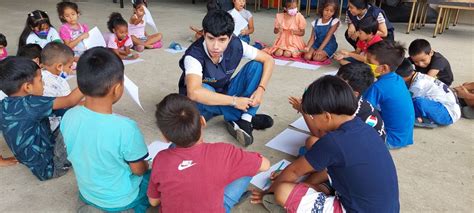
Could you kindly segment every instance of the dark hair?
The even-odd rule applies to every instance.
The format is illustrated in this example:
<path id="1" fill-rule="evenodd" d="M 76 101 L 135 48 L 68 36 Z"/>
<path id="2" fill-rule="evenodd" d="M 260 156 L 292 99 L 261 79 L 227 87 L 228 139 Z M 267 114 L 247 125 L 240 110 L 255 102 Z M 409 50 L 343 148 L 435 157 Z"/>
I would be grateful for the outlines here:
<path id="1" fill-rule="evenodd" d="M 124 80 L 124 65 L 120 58 L 110 49 L 102 47 L 96 47 L 88 50 L 83 53 L 80 58 L 77 65 L 77 80 L 79 89 L 84 95 L 94 97 L 105 97 L 107 94 L 114 85 Z"/>
<path id="2" fill-rule="evenodd" d="M 72 58 L 74 58 L 74 53 L 71 48 L 66 45 L 62 43 L 52 42 L 50 42 L 45 46 L 41 52 L 41 55 L 42 63 L 49 66 L 49 65 L 53 65 L 54 63 L 58 63 L 65 64 Z"/>
<path id="3" fill-rule="evenodd" d="M 349 4 L 350 3 L 356 7 L 356 8 L 361 10 L 362 9 L 367 9 L 368 7 L 368 1 L 366 0 L 349 0 Z"/>
<path id="4" fill-rule="evenodd" d="M 206 3 L 207 12 L 209 12 L 215 10 L 221 9 L 221 6 L 219 0 L 208 0 L 207 5 Z"/>
<path id="5" fill-rule="evenodd" d="M 107 23 L 108 30 L 112 33 L 114 33 L 113 30 L 118 26 L 127 26 L 128 28 L 128 24 L 127 21 L 125 21 L 121 14 L 117 12 L 113 12 L 109 17 L 109 19 Z"/>
<path id="6" fill-rule="evenodd" d="M 64 18 L 64 10 L 67 8 L 73 9 L 77 14 L 81 14 L 80 13 L 78 9 L 78 5 L 76 3 L 67 1 L 62 1 L 64 2 L 58 2 L 56 6 L 59 18 L 62 23 L 66 23 L 67 22 Z"/>
<path id="7" fill-rule="evenodd" d="M 392 41 L 383 40 L 383 41 L 378 42 L 370 46 L 367 51 L 369 54 L 374 55 L 376 59 L 379 63 L 381 65 L 387 64 L 393 72 L 402 62 L 404 58 L 406 49 L 400 43 Z"/>
<path id="8" fill-rule="evenodd" d="M 30 33 L 34 31 L 32 29 L 36 27 L 40 26 L 43 24 L 47 24 L 51 27 L 53 27 L 50 22 L 49 16 L 48 16 L 46 12 L 39 10 L 35 10 L 27 15 L 27 18 L 25 26 L 23 31 L 20 36 L 19 41 L 18 48 L 19 50 L 22 46 L 26 45 L 26 40 L 30 34 Z"/>
<path id="9" fill-rule="evenodd" d="M 367 34 L 369 34 L 376 35 L 378 28 L 379 25 L 377 21 L 374 17 L 368 16 L 361 20 L 358 26 L 358 30 L 359 30 Z"/>
<path id="10" fill-rule="evenodd" d="M 409 49 L 408 49 L 410 57 L 411 56 L 415 56 L 421 53 L 430 54 L 430 53 L 432 50 L 430 43 L 427 40 L 423 39 L 417 39 L 413 41 L 412 41 L 410 45 L 409 44 Z"/>
<path id="11" fill-rule="evenodd" d="M 321 19 L 323 16 L 323 12 L 325 8 L 331 5 L 335 6 L 334 7 L 334 11 L 335 11 L 332 17 L 333 18 L 337 18 L 338 16 L 339 7 L 339 3 L 337 1 L 331 0 L 327 0 L 321 3 L 322 6 L 319 7 L 318 14 Z"/>
<path id="12" fill-rule="evenodd" d="M 355 113 L 358 106 L 358 101 L 354 95 L 352 90 L 348 84 L 340 78 L 335 76 L 327 75 L 318 79 L 311 84 L 303 94 L 302 103 L 302 109 L 304 113 L 312 115 L 319 114 L 326 112 L 339 115 L 352 115 Z"/>
<path id="13" fill-rule="evenodd" d="M 405 58 L 401 64 L 398 67 L 396 71 L 396 73 L 402 77 L 406 77 L 410 76 L 414 71 L 415 73 L 415 68 L 414 66 L 409 59 Z"/>
<path id="14" fill-rule="evenodd" d="M 134 9 L 136 9 L 141 5 L 143 4 L 146 8 L 147 6 L 147 0 L 132 0 L 132 5 Z"/>
<path id="15" fill-rule="evenodd" d="M 1 32 L 0 34 L 0 45 L 4 46 L 5 47 L 6 47 L 8 43 L 7 42 L 5 35 L 4 36 Z"/>
<path id="16" fill-rule="evenodd" d="M 26 44 L 26 45 L 20 48 L 17 52 L 17 56 L 22 56 L 28 58 L 32 60 L 36 58 L 39 58 L 41 63 L 41 55 L 42 49 L 40 45 L 36 44 Z"/>
<path id="17" fill-rule="evenodd" d="M 234 28 L 234 21 L 231 15 L 227 12 L 219 9 L 208 12 L 207 14 L 202 21 L 203 31 L 211 34 L 216 37 L 220 36 L 225 35 L 229 37 L 233 34 Z"/>
<path id="18" fill-rule="evenodd" d="M 155 115 L 159 129 L 166 138 L 180 147 L 189 147 L 195 144 L 201 138 L 201 129 L 200 114 L 195 103 L 185 96 L 174 93 L 168 95 L 157 105 L 157 109 Z"/>
<path id="19" fill-rule="evenodd" d="M 37 64 L 30 59 L 23 57 L 13 56 L 9 56 L 0 62 L 0 88 L 5 94 L 9 96 L 14 93 L 18 92 L 23 84 L 28 82 L 32 82 L 37 73 L 37 70 L 41 68 Z"/>
<path id="20" fill-rule="evenodd" d="M 341 66 L 337 72 L 337 76 L 341 78 L 347 82 L 351 87 L 355 91 L 359 93 L 360 95 L 364 94 L 367 89 L 373 84 L 375 77 L 369 65 L 361 62 L 354 62 L 356 63 L 351 63 Z"/>

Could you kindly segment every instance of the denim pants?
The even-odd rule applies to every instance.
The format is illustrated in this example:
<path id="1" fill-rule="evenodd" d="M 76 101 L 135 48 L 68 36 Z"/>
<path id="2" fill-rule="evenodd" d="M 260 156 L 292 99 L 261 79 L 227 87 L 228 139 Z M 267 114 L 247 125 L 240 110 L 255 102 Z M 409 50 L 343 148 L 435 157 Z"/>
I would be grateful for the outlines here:
<path id="1" fill-rule="evenodd" d="M 417 97 L 418 98 L 414 98 L 413 103 L 415 111 L 415 116 L 416 118 L 421 117 L 427 118 L 439 125 L 449 125 L 453 123 L 452 119 L 445 106 L 438 102 L 425 98 Z"/>
<path id="2" fill-rule="evenodd" d="M 224 206 L 226 210 L 226 213 L 230 213 L 231 212 L 231 208 L 235 206 L 239 201 L 242 195 L 246 192 L 252 178 L 252 177 L 247 176 L 238 179 L 227 185 L 224 191 Z"/>
<path id="3" fill-rule="evenodd" d="M 263 66 L 262 63 L 254 61 L 250 61 L 243 67 L 235 77 L 230 80 L 230 84 L 226 95 L 232 96 L 241 97 L 250 97 L 258 87 L 260 83 L 261 78 L 263 70 Z M 210 120 L 213 116 L 223 115 L 226 121 L 235 121 L 239 120 L 241 116 L 244 112 L 231 106 L 213 105 L 208 105 L 197 103 L 198 108 L 201 114 L 206 120 Z M 255 116 L 259 106 L 254 107 L 250 107 L 246 113 Z M 202 84 L 203 88 L 205 88 L 211 91 L 215 92 L 214 88 L 207 84 Z"/>

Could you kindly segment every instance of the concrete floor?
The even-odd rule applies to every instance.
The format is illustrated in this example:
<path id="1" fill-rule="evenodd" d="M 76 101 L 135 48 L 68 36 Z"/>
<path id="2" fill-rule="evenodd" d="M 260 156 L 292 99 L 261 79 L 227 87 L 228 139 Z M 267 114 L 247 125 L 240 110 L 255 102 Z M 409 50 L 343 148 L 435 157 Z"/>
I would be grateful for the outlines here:
<path id="1" fill-rule="evenodd" d="M 402 212 L 471 212 L 474 207 L 474 194 L 473 121 L 462 119 L 454 125 L 433 130 L 416 129 L 414 134 L 415 144 L 410 147 L 391 152 L 396 165 L 399 179 L 400 199 Z M 182 54 L 173 55 L 162 50 L 147 50 L 141 56 L 146 62 L 126 66 L 126 74 L 140 86 L 140 94 L 144 112 L 126 95 L 114 107 L 115 112 L 129 117 L 137 121 L 148 143 L 160 138 L 160 134 L 155 124 L 154 115 L 155 105 L 166 95 L 177 91 L 177 84 L 181 71 L 177 64 Z M 77 201 L 77 188 L 73 171 L 60 178 L 42 182 L 38 181 L 24 165 L 19 165 L 0 169 L 0 212 L 74 212 Z M 276 66 L 260 112 L 272 115 L 275 121 L 275 126 L 267 131 L 254 131 L 255 143 L 248 150 L 260 152 L 274 163 L 284 158 L 294 160 L 291 156 L 265 147 L 265 143 L 282 131 L 292 122 L 299 117 L 288 103 L 287 97 L 301 95 L 306 85 L 321 76 L 324 72 L 336 69 L 335 65 L 312 71 L 295 68 Z M 474 81 L 474 63 L 474 29 L 472 25 L 458 25 L 435 39 L 431 38 L 433 24 L 409 34 L 405 34 L 406 24 L 396 24 L 396 39 L 407 45 L 416 38 L 424 38 L 429 40 L 435 50 L 439 51 L 449 59 L 455 75 L 454 86 L 466 81 Z M 192 34 L 188 28 L 189 24 L 199 26 L 205 14 L 205 4 L 199 1 L 197 5 L 191 5 L 188 0 L 170 1 L 150 1 L 150 9 L 153 13 L 159 29 L 164 35 L 164 43 L 166 47 L 172 40 L 188 46 L 187 40 Z M 54 26 L 59 26 L 55 5 L 57 1 L 49 0 L 36 1 L 20 0 L 12 1 L 0 0 L 0 31 L 6 35 L 9 42 L 8 51 L 12 54 L 16 53 L 17 38 L 23 29 L 27 12 L 36 9 L 47 10 Z M 126 9 L 120 9 L 118 4 L 112 4 L 110 0 L 91 0 L 78 2 L 82 14 L 80 21 L 92 27 L 96 25 L 105 32 L 107 17 L 111 12 L 119 11 L 128 19 L 132 11 L 128 0 Z M 264 9 L 260 12 L 254 13 L 256 30 L 252 38 L 271 44 L 274 38 L 272 27 L 275 11 Z M 209 121 L 205 134 L 206 141 L 226 141 L 236 144 L 234 139 L 224 129 L 222 116 Z M 235 208 L 234 212 L 266 212 L 261 206 L 245 202 Z M 350 48 L 343 36 L 346 26 L 342 26 L 337 33 L 340 48 Z M 11 155 L 5 143 L 0 141 L 0 153 L 4 156 Z M 305 41 L 309 37 L 310 27 L 308 23 Z M 306 20 L 309 22 L 314 19 L 314 15 Z"/>

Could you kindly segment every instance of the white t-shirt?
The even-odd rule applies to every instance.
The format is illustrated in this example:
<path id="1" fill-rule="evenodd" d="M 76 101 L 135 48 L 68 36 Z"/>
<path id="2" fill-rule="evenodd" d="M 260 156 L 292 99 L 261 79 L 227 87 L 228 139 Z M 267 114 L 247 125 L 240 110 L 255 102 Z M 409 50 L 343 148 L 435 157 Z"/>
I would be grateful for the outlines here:
<path id="1" fill-rule="evenodd" d="M 440 103 L 446 108 L 452 119 L 454 124 L 461 116 L 460 106 L 458 105 L 457 100 L 454 94 L 447 85 L 440 81 L 428 75 L 421 73 L 417 72 L 410 86 L 409 90 L 413 94 L 413 98 L 420 97 L 426 98 Z"/>
<path id="2" fill-rule="evenodd" d="M 330 22 L 331 24 L 331 20 L 333 20 L 331 26 L 333 26 L 337 24 L 337 22 L 338 24 L 340 20 L 337 18 L 331 19 L 327 22 L 326 23 L 322 23 L 322 19 L 320 18 L 318 18 L 317 26 L 325 26 L 329 25 Z M 311 23 L 312 27 L 316 27 L 315 26 L 316 21 L 312 21 Z"/>
<path id="3" fill-rule="evenodd" d="M 59 76 L 55 75 L 50 72 L 46 70 L 42 70 L 42 77 L 44 84 L 44 89 L 43 96 L 52 97 L 61 97 L 69 95 L 71 91 L 70 87 L 67 81 L 63 78 Z"/>
<path id="4" fill-rule="evenodd" d="M 203 75 L 203 68 L 201 64 L 198 60 L 193 57 L 189 55 L 185 56 L 184 61 L 185 75 L 191 74 L 195 74 L 201 76 Z M 250 60 L 254 60 L 256 58 L 258 50 L 254 47 L 242 41 L 241 41 L 243 48 L 243 53 L 242 57 Z M 204 48 L 206 55 L 210 58 L 205 42 L 204 40 L 203 42 Z M 219 60 L 219 64 L 221 62 L 223 57 L 221 56 Z"/>
<path id="5" fill-rule="evenodd" d="M 62 42 L 58 32 L 57 32 L 55 28 L 51 27 L 50 28 L 46 39 L 43 39 L 39 37 L 33 32 L 31 32 L 28 36 L 26 40 L 26 44 L 37 44 L 41 46 L 43 48 L 49 43 L 53 41 L 57 41 L 58 40 Z"/>

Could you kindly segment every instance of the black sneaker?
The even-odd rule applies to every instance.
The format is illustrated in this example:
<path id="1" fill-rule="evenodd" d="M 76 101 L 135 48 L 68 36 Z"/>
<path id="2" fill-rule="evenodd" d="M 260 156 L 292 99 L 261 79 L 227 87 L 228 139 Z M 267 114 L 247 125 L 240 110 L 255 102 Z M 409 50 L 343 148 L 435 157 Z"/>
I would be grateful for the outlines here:
<path id="1" fill-rule="evenodd" d="M 272 127 L 274 123 L 273 119 L 269 116 L 264 114 L 258 114 L 252 118 L 252 125 L 254 129 L 259 130 L 263 130 Z"/>
<path id="2" fill-rule="evenodd" d="M 252 124 L 249 122 L 241 119 L 237 121 L 234 121 L 236 122 L 230 121 L 226 122 L 226 127 L 229 132 L 238 142 L 244 146 L 248 146 L 253 143 L 253 139 L 252 132 L 253 131 Z"/>

